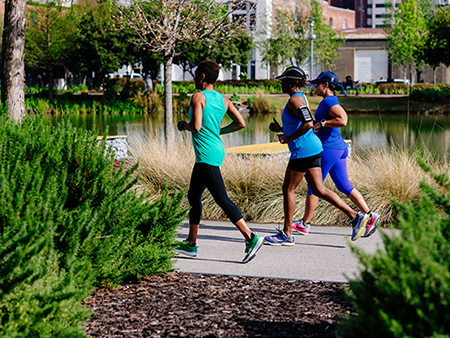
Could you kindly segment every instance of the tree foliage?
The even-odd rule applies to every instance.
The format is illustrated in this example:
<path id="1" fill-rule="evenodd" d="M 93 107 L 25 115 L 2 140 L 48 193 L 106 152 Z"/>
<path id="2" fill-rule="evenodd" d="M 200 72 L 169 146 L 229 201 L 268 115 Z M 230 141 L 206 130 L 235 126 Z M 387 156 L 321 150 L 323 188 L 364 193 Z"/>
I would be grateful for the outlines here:
<path id="1" fill-rule="evenodd" d="M 230 21 L 229 18 L 233 11 L 225 4 L 212 0 L 152 0 L 146 1 L 132 0 L 125 4 L 119 0 L 113 5 L 120 12 L 114 16 L 117 30 L 128 28 L 134 32 L 135 37 L 134 42 L 149 52 L 161 52 L 164 56 L 164 70 L 165 134 L 166 144 L 170 149 L 174 141 L 172 95 L 172 65 L 175 57 L 183 54 L 197 44 L 208 44 L 234 35 L 239 27 L 240 21 Z"/>
<path id="2" fill-rule="evenodd" d="M 429 30 L 424 45 L 422 58 L 425 62 L 434 68 L 442 64 L 450 68 L 450 34 L 449 36 L 450 28 L 450 7 L 448 6 L 438 8 L 435 15 L 431 21 L 429 26 Z"/>
<path id="3" fill-rule="evenodd" d="M 223 69 L 227 70 L 231 68 L 233 64 L 245 65 L 252 59 L 251 51 L 253 47 L 253 38 L 246 31 L 242 31 L 237 33 L 237 34 L 222 41 L 211 42 L 208 44 L 199 44 L 194 46 L 183 54 L 175 58 L 175 62 L 181 66 L 185 70 L 194 76 L 193 70 L 201 60 L 211 60 L 221 65 Z M 185 49 L 187 45 L 182 45 L 179 49 Z"/>
<path id="4" fill-rule="evenodd" d="M 95 84 L 98 86 L 102 84 L 107 74 L 115 71 L 122 66 L 132 64 L 137 61 L 137 56 L 138 52 L 135 47 L 130 41 L 131 38 L 130 31 L 125 29 L 118 31 L 111 28 L 111 9 L 107 3 L 102 2 L 96 3 L 82 2 L 77 9 L 79 26 L 79 32 L 77 40 L 78 48 L 76 52 L 78 60 L 78 70 L 91 73 L 95 71 Z"/>
<path id="5" fill-rule="evenodd" d="M 323 12 L 321 5 L 317 2 L 313 2 L 312 16 L 317 18 L 315 21 L 315 33 L 316 37 L 314 41 L 314 57 L 317 61 L 317 63 L 321 63 L 326 69 L 331 70 L 335 67 L 335 62 L 340 55 L 337 51 L 338 48 L 343 46 L 345 39 L 344 37 L 338 35 L 330 25 L 326 22 L 322 12 Z"/>
<path id="6" fill-rule="evenodd" d="M 49 100 L 53 103 L 53 86 L 54 70 L 59 67 L 66 67 L 75 54 L 76 46 L 76 38 L 78 33 L 77 24 L 72 11 L 63 5 L 57 0 L 49 0 L 42 4 L 36 3 L 30 4 L 27 13 L 27 24 L 25 42 L 25 63 L 32 68 L 42 68 L 48 73 L 49 81 Z"/>
<path id="7" fill-rule="evenodd" d="M 394 64 L 403 67 L 410 65 L 414 67 L 423 67 L 424 63 L 420 56 L 425 44 L 425 39 L 427 32 L 427 23 L 425 15 L 417 0 L 406 0 L 399 3 L 397 8 L 395 8 L 394 13 L 393 26 L 385 28 L 388 39 L 388 51 L 390 58 Z"/>
<path id="8" fill-rule="evenodd" d="M 263 61 L 268 63 L 274 67 L 282 67 L 295 64 L 300 65 L 304 64 L 311 57 L 310 40 L 310 20 L 314 17 L 314 55 L 315 63 L 320 63 L 324 66 L 329 69 L 333 68 L 335 60 L 339 57 L 337 49 L 342 45 L 343 41 L 336 33 L 331 26 L 326 23 L 323 16 L 321 5 L 317 2 L 308 3 L 302 0 L 298 0 L 294 2 L 295 6 L 295 10 L 290 11 L 282 10 L 277 10 L 272 23 L 265 24 L 271 28 L 271 36 L 265 39 L 260 37 L 258 44 L 263 56 Z M 260 36 L 266 34 L 267 27 L 264 27 L 262 34 L 259 32 Z"/>

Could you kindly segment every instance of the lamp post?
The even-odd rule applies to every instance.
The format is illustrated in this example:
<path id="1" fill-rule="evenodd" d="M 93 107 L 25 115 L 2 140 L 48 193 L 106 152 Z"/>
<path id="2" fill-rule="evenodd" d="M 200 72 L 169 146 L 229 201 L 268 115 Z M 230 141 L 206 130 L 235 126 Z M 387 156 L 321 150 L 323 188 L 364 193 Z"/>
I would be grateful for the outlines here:
<path id="1" fill-rule="evenodd" d="M 310 33 L 309 37 L 310 41 L 310 78 L 313 79 L 314 60 L 313 53 L 313 41 L 316 37 L 314 34 L 314 28 L 315 22 L 313 21 L 317 18 L 311 17 L 313 18 L 309 18 L 310 22 Z"/>

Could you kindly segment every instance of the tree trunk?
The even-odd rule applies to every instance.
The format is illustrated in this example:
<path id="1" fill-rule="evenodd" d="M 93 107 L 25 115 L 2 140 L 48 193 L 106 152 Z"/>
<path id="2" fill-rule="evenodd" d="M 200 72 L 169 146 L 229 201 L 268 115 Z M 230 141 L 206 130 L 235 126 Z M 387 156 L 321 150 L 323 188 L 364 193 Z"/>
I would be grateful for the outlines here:
<path id="1" fill-rule="evenodd" d="M 49 70 L 49 91 L 48 95 L 49 100 L 52 105 L 54 104 L 54 79 L 53 70 L 51 67 Z"/>
<path id="2" fill-rule="evenodd" d="M 2 71 L 1 94 L 1 100 L 4 105 L 7 104 L 9 116 L 16 121 L 22 121 L 25 114 L 25 104 L 24 83 L 25 79 L 24 62 L 25 23 L 26 0 L 5 0 L 5 7 L 2 52 Z"/>
<path id="3" fill-rule="evenodd" d="M 164 126 L 165 130 L 165 139 L 166 149 L 172 149 L 174 142 L 173 116 L 172 90 L 172 69 L 173 55 L 173 51 L 166 51 L 164 57 L 164 108 L 165 122 Z"/>

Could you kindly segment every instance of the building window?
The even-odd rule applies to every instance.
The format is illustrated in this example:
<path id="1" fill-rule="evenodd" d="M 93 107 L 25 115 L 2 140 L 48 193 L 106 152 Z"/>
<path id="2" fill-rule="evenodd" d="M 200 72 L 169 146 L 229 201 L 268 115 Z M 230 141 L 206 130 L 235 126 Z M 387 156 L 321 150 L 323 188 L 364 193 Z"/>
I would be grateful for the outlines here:
<path id="1" fill-rule="evenodd" d="M 383 3 L 379 4 L 374 5 L 377 7 L 375 8 L 385 8 L 385 4 Z"/>
<path id="2" fill-rule="evenodd" d="M 343 22 L 343 28 L 346 29 L 347 27 L 347 20 L 344 19 Z"/>
<path id="3" fill-rule="evenodd" d="M 255 62 L 256 61 L 252 60 L 250 62 L 250 75 L 249 79 L 255 79 L 256 77 L 256 67 Z"/>

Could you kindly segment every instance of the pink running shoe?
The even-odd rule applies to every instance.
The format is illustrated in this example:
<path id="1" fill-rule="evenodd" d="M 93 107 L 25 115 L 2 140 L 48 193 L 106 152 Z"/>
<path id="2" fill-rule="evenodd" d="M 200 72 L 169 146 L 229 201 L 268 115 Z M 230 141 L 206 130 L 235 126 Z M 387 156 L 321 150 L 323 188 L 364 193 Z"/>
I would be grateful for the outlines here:
<path id="1" fill-rule="evenodd" d="M 310 229 L 310 225 L 308 223 L 305 227 L 303 219 L 298 219 L 300 220 L 294 220 L 292 224 L 292 228 L 293 232 L 304 235 L 308 235 Z"/>
<path id="2" fill-rule="evenodd" d="M 375 233 L 378 224 L 380 220 L 380 215 L 376 213 L 372 212 L 371 211 L 367 225 L 365 231 L 362 237 L 368 237 Z"/>

